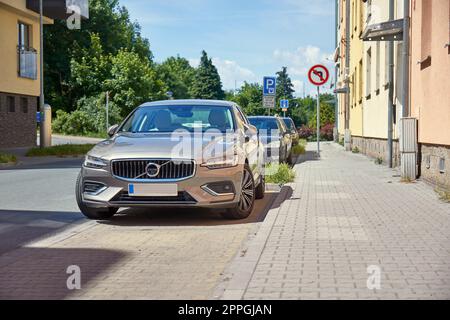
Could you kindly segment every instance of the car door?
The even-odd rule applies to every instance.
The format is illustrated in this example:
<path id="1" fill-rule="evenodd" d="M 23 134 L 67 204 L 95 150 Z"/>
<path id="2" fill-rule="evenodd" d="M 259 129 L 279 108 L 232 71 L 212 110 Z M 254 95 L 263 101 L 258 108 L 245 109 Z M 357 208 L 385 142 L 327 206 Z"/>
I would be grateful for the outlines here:
<path id="1" fill-rule="evenodd" d="M 278 119 L 277 118 L 279 127 L 280 127 L 281 139 L 283 142 L 283 159 L 285 162 L 288 158 L 291 152 L 292 144 L 292 139 L 290 135 L 289 131 L 284 123 L 285 122 L 280 119 Z"/>
<path id="2" fill-rule="evenodd" d="M 250 124 L 248 120 L 243 113 L 240 107 L 236 106 L 235 111 L 238 122 L 239 130 L 241 130 L 244 137 L 244 147 L 250 167 L 254 175 L 255 180 L 258 179 L 261 172 L 260 163 L 259 156 L 260 158 L 258 133 L 256 128 Z"/>

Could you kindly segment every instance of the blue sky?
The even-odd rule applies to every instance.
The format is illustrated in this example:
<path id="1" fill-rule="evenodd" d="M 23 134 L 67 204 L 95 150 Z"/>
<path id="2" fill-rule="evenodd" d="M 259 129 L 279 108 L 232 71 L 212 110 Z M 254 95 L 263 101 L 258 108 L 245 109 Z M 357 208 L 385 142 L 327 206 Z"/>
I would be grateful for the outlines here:
<path id="1" fill-rule="evenodd" d="M 275 74 L 283 66 L 287 66 L 298 95 L 302 95 L 308 67 L 318 62 L 333 66 L 327 59 L 334 52 L 334 0 L 120 0 L 120 4 L 126 6 L 130 12 L 132 20 L 136 20 L 141 24 L 143 36 L 149 39 L 155 60 L 159 62 L 170 56 L 180 55 L 190 60 L 191 64 L 197 64 L 203 48 L 210 55 L 219 71 L 225 89 L 234 89 L 235 80 L 239 88 L 243 81 L 254 82 L 261 82 L 263 76 Z M 306 84 L 307 94 L 313 91 L 313 87 Z"/>

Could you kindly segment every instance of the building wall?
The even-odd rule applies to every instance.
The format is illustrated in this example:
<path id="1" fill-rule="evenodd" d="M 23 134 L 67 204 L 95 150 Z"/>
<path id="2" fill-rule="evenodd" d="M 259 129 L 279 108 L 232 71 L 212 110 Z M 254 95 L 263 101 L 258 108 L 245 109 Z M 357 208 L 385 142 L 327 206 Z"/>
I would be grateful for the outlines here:
<path id="1" fill-rule="evenodd" d="M 359 38 L 364 30 L 364 5 L 361 1 L 355 0 L 351 0 L 351 7 L 350 26 L 351 30 L 350 47 L 350 70 L 349 74 L 351 82 L 350 85 L 350 114 L 349 127 L 352 135 L 360 136 L 363 135 L 363 116 L 362 112 L 363 94 L 363 72 L 364 68 L 363 59 L 363 41 Z"/>
<path id="2" fill-rule="evenodd" d="M 450 1 L 436 0 L 423 0 L 421 1 L 412 1 L 411 13 L 411 116 L 418 118 L 418 140 L 420 144 L 421 153 L 420 172 L 424 179 L 446 188 L 450 190 L 450 67 L 450 48 L 444 46 L 450 43 L 449 25 L 450 21 Z M 444 161 L 445 171 L 441 172 L 439 164 Z"/>
<path id="3" fill-rule="evenodd" d="M 345 23 L 346 19 L 345 10 L 345 6 L 346 0 L 337 0 L 339 13 L 338 14 L 338 25 L 337 36 L 339 44 L 339 55 L 337 60 L 340 66 L 338 70 L 338 83 L 337 88 L 343 88 L 346 86 L 344 81 L 345 77 L 345 72 L 346 42 L 345 35 L 346 37 L 346 28 Z M 339 139 L 342 140 L 345 132 L 345 119 L 346 121 L 345 110 L 346 107 L 345 102 L 345 94 L 338 94 L 338 131 Z"/>
<path id="4" fill-rule="evenodd" d="M 34 80 L 18 77 L 18 57 L 17 53 L 18 39 L 18 29 L 17 25 L 19 21 L 27 24 L 31 26 L 31 31 L 32 35 L 30 38 L 31 46 L 39 52 L 39 23 L 38 16 L 31 11 L 25 8 L 25 0 L 22 1 L 0 0 L 0 55 L 2 62 L 0 65 L 0 92 L 5 92 L 35 96 L 39 96 L 39 86 L 40 88 L 39 78 Z M 38 66 L 38 75 L 39 73 L 39 64 Z"/>
<path id="5" fill-rule="evenodd" d="M 26 0 L 0 0 L 0 112 L 0 148 L 4 148 L 34 146 L 36 143 L 36 114 L 40 90 L 39 63 L 37 63 L 37 80 L 19 77 L 18 72 L 18 23 L 21 22 L 30 26 L 30 46 L 36 50 L 38 54 L 37 58 L 39 61 L 39 16 L 35 13 L 26 9 Z M 45 17 L 44 24 L 52 23 L 53 22 Z"/>
<path id="6" fill-rule="evenodd" d="M 25 147 L 34 146 L 36 143 L 36 114 L 38 102 L 38 98 L 33 96 L 17 95 L 9 93 L 0 92 L 0 148 Z"/>

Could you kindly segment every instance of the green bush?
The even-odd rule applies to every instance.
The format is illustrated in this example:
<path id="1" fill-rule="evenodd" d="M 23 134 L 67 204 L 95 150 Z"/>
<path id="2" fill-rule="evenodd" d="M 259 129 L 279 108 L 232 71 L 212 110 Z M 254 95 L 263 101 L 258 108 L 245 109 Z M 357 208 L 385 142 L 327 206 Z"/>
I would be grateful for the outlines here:
<path id="1" fill-rule="evenodd" d="M 284 164 L 274 164 L 270 163 L 266 168 L 266 183 L 284 184 L 292 182 L 296 181 L 295 180 L 295 173 L 293 169 L 288 165 L 283 163 Z"/>
<path id="2" fill-rule="evenodd" d="M 70 135 L 75 135 L 92 136 L 106 132 L 106 115 L 105 94 L 103 93 L 96 97 L 84 97 L 78 101 L 76 110 L 70 114 L 59 109 L 56 113 L 56 117 L 52 124 L 54 132 Z M 109 107 L 109 124 L 116 124 L 121 122 L 120 109 L 112 102 L 110 102 Z"/>
<path id="3" fill-rule="evenodd" d="M 360 153 L 360 151 L 358 147 L 356 145 L 352 150 L 352 152 L 356 154 Z"/>
<path id="4" fill-rule="evenodd" d="M 301 144 L 299 144 L 295 146 L 292 149 L 292 151 L 293 155 L 297 156 L 305 153 L 305 145 Z"/>
<path id="5" fill-rule="evenodd" d="M 15 155 L 3 153 L 0 152 L 0 163 L 7 163 L 5 164 L 12 163 L 16 163 L 17 161 L 17 159 Z"/>

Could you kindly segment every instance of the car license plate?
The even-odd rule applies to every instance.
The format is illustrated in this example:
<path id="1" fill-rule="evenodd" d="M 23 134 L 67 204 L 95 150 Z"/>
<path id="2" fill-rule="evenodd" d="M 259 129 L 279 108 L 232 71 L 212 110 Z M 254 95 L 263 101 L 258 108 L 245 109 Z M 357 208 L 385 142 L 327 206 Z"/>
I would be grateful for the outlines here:
<path id="1" fill-rule="evenodd" d="M 141 197 L 148 197 L 169 196 L 178 196 L 178 188 L 177 184 L 129 184 L 128 188 L 128 192 L 130 196 Z"/>

